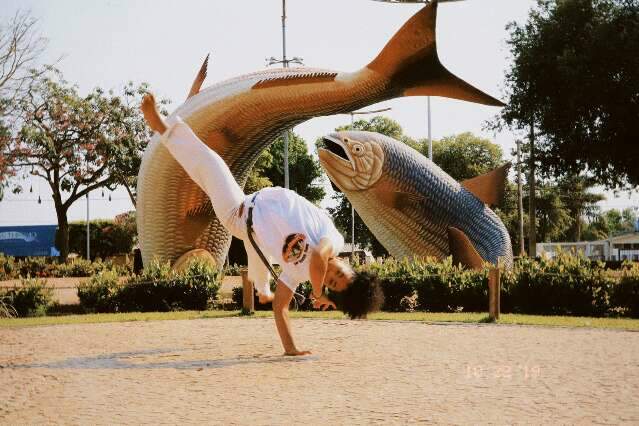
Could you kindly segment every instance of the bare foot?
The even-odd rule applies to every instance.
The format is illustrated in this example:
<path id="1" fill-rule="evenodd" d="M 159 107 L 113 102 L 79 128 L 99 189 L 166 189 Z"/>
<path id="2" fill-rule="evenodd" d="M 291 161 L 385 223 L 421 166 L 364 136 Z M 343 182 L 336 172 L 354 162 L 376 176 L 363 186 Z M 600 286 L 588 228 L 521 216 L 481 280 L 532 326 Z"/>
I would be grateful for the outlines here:
<path id="1" fill-rule="evenodd" d="M 151 129 L 161 134 L 165 132 L 167 128 L 158 112 L 155 99 L 151 93 L 147 93 L 143 98 L 141 104 L 141 110 L 147 123 Z"/>

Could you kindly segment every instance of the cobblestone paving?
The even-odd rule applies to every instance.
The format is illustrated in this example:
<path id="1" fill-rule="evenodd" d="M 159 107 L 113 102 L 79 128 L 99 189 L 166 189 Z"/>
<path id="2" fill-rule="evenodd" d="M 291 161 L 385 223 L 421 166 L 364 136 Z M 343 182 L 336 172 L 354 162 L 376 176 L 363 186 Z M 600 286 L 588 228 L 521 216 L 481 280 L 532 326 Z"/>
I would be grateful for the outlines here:
<path id="1" fill-rule="evenodd" d="M 639 333 L 606 330 L 483 325 L 433 325 L 405 322 L 293 320 L 294 331 L 300 348 L 313 350 L 312 356 L 300 358 L 283 357 L 272 319 L 222 318 L 218 319 L 53 326 L 0 330 L 0 424 L 287 424 L 402 424 L 421 421 L 432 423 L 639 423 Z"/>

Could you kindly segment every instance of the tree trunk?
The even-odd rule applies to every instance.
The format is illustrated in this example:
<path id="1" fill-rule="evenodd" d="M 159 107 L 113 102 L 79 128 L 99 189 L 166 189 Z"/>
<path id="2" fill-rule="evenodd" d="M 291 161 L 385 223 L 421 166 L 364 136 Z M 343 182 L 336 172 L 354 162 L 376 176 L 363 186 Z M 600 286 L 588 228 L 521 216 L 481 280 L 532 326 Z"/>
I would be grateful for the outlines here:
<path id="1" fill-rule="evenodd" d="M 56 245 L 60 253 L 59 258 L 60 262 L 65 262 L 69 254 L 69 228 L 67 216 L 67 210 L 61 207 L 56 206 L 56 210 L 58 222 L 58 228 L 56 236 Z"/>

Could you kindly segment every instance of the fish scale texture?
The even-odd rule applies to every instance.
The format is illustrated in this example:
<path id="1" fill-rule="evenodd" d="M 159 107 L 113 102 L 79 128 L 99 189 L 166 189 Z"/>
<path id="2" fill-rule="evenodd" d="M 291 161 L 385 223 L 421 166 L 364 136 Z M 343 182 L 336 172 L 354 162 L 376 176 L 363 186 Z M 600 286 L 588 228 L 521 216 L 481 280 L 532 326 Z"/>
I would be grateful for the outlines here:
<path id="1" fill-rule="evenodd" d="M 417 255 L 443 257 L 450 255 L 448 240 L 448 226 L 458 228 L 466 234 L 484 260 L 494 263 L 500 260 L 504 266 L 511 267 L 513 260 L 510 238 L 504 225 L 494 212 L 426 157 L 405 144 L 378 134 L 373 140 L 381 145 L 384 152 L 383 174 L 372 190 L 348 192 L 347 195 L 366 224 L 394 257 L 411 257 Z M 391 188 L 401 193 L 415 194 L 421 197 L 421 201 L 411 200 L 404 201 L 399 209 L 387 206 L 376 196 L 375 187 Z M 372 136 L 359 132 L 343 132 L 353 139 L 364 139 Z"/>

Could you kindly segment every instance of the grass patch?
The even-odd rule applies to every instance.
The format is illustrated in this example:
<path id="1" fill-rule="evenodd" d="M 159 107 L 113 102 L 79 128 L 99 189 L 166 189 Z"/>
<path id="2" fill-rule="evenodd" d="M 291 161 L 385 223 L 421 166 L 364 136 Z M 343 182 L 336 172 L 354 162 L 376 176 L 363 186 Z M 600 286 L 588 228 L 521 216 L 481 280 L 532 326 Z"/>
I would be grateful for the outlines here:
<path id="1" fill-rule="evenodd" d="M 239 315 L 239 311 L 230 311 L 212 310 L 210 311 L 184 311 L 162 312 L 141 312 L 119 313 L 90 314 L 76 315 L 66 315 L 54 316 L 0 319 L 0 327 L 13 327 L 32 326 L 99 323 L 118 322 L 147 321 L 181 320 L 230 317 Z"/>
<path id="2" fill-rule="evenodd" d="M 107 314 L 68 315 L 24 318 L 0 319 L 0 327 L 15 327 L 72 324 L 140 321 L 180 320 L 234 317 L 241 316 L 239 311 L 213 311 L 140 312 Z M 572 327 L 584 327 L 608 329 L 639 330 L 639 319 L 613 318 L 601 318 L 558 316 L 523 315 L 515 314 L 502 314 L 497 324 Z M 431 323 L 438 323 L 449 322 L 478 324 L 486 322 L 487 317 L 486 313 L 434 313 L 424 312 L 400 313 L 380 312 L 370 316 L 369 320 L 388 321 L 413 321 Z M 295 318 L 338 319 L 348 319 L 340 312 L 336 311 L 326 312 L 291 312 L 290 317 Z M 253 315 L 246 318 L 272 318 L 273 314 L 269 311 L 258 311 Z"/>

